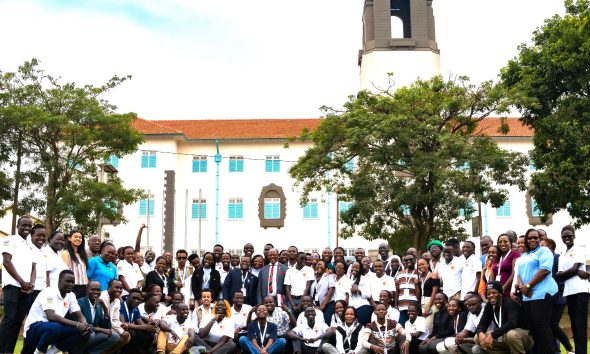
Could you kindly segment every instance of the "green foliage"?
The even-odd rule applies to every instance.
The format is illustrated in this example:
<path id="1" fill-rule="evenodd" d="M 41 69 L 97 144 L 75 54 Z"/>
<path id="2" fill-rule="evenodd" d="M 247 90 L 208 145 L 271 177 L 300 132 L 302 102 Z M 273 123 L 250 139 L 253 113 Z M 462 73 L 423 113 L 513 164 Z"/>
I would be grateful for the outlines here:
<path id="1" fill-rule="evenodd" d="M 0 132 L 3 137 L 9 137 L 23 146 L 22 156 L 26 161 L 29 192 L 18 204 L 22 211 L 34 211 L 45 218 L 48 228 L 55 229 L 73 223 L 86 231 L 96 231 L 99 216 L 103 215 L 116 222 L 125 221 L 123 216 L 113 212 L 113 206 L 120 206 L 131 203 L 142 197 L 139 190 L 125 189 L 119 179 L 114 176 L 99 182 L 97 178 L 102 161 L 113 155 L 120 157 L 135 151 L 144 138 L 141 134 L 133 130 L 130 124 L 136 117 L 135 113 L 117 114 L 115 106 L 99 97 L 131 77 L 114 77 L 100 87 L 90 85 L 78 86 L 74 83 L 61 83 L 59 79 L 44 73 L 38 66 L 38 61 L 34 59 L 19 67 L 16 73 L 0 72 L 0 118 L 14 130 Z M 14 146 L 7 146 L 6 153 L 13 159 L 19 155 Z"/>
<path id="2" fill-rule="evenodd" d="M 459 209 L 472 211 L 477 199 L 499 207 L 507 198 L 507 190 L 495 186 L 516 184 L 523 190 L 525 185 L 523 175 L 527 161 L 525 155 L 501 150 L 493 140 L 478 131 L 478 123 L 492 112 L 505 109 L 505 101 L 502 90 L 488 82 L 478 87 L 471 85 L 465 77 L 454 81 L 444 81 L 440 76 L 427 81 L 419 80 L 409 87 L 401 88 L 394 92 L 382 92 L 378 94 L 363 91 L 349 98 L 342 113 L 326 108 L 326 116 L 309 138 L 313 144 L 290 170 L 291 176 L 297 180 L 303 191 L 302 204 L 314 190 L 336 190 L 341 200 L 353 202 L 349 210 L 341 214 L 341 221 L 346 225 L 341 233 L 345 238 L 357 233 L 368 239 L 405 237 L 412 235 L 412 244 L 422 249 L 430 238 L 465 237 L 465 231 L 458 224 L 471 218 L 470 213 L 459 219 Z M 357 166 L 350 171 L 345 164 L 353 158 Z"/>
<path id="3" fill-rule="evenodd" d="M 534 148 L 531 157 L 540 171 L 533 174 L 531 181 L 531 195 L 535 198 L 538 208 L 546 215 L 566 208 L 578 225 L 590 222 L 590 70 L 590 2 L 586 0 L 565 1 L 566 13 L 563 17 L 557 15 L 546 21 L 544 26 L 534 32 L 532 46 L 520 45 L 518 57 L 510 61 L 502 71 L 501 78 L 515 104 L 522 112 L 522 121 L 535 129 Z"/>

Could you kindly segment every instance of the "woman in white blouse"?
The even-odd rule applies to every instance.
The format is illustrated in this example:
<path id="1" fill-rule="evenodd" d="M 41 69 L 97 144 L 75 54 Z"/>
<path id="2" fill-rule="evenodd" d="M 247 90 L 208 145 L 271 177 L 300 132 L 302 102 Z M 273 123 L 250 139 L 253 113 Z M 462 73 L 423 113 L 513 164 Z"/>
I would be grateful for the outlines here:
<path id="1" fill-rule="evenodd" d="M 368 298 L 371 298 L 371 291 L 370 284 L 367 277 L 363 275 L 363 264 L 360 262 L 355 262 L 350 266 L 351 270 L 350 274 L 351 280 L 351 295 L 349 301 L 349 305 L 355 308 L 357 321 L 363 326 L 370 322 L 372 311 Z"/>
<path id="2" fill-rule="evenodd" d="M 351 287 L 352 283 L 349 277 L 346 276 L 346 264 L 341 261 L 335 261 L 334 268 L 335 266 L 335 285 L 334 300 L 344 300 L 348 305 L 350 295 Z"/>
<path id="3" fill-rule="evenodd" d="M 344 322 L 340 324 L 335 328 L 336 346 L 325 342 L 321 347 L 322 351 L 327 354 L 348 354 L 359 353 L 362 349 L 360 338 L 360 334 L 364 327 L 357 320 L 357 310 L 351 306 L 347 306 L 344 311 Z"/>
<path id="4" fill-rule="evenodd" d="M 312 284 L 311 289 L 315 306 L 318 309 L 324 313 L 324 319 L 325 323 L 331 323 L 329 322 L 334 312 L 334 303 L 335 281 L 335 275 L 328 272 L 325 261 L 318 259 L 315 270 L 315 280 Z"/>

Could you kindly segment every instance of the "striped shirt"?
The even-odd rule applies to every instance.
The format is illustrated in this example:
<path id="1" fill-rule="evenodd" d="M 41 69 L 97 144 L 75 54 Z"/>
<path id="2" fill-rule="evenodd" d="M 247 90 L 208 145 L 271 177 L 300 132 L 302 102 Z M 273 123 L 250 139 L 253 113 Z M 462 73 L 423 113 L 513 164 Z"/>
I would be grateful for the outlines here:
<path id="1" fill-rule="evenodd" d="M 418 284 L 418 272 L 415 270 L 411 271 L 407 270 L 399 271 L 396 277 L 396 283 L 398 291 L 398 308 L 400 311 L 407 310 L 410 303 L 414 301 L 418 301 L 416 289 L 416 284 Z"/>

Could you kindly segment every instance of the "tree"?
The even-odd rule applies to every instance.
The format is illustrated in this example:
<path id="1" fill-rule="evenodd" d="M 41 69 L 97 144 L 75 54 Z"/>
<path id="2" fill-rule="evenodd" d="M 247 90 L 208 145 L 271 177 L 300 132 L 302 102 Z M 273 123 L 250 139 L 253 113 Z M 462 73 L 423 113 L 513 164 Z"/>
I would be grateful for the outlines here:
<path id="1" fill-rule="evenodd" d="M 478 123 L 492 112 L 504 109 L 505 100 L 500 90 L 489 81 L 476 88 L 466 78 L 444 81 L 440 76 L 427 81 L 419 80 L 409 87 L 400 88 L 394 92 L 384 91 L 376 94 L 366 91 L 359 92 L 357 96 L 351 96 L 341 112 L 325 107 L 327 114 L 315 131 L 302 134 L 302 139 L 314 143 L 290 170 L 290 174 L 302 188 L 302 204 L 314 191 L 329 190 L 337 192 L 340 200 L 352 201 L 350 208 L 340 216 L 345 225 L 341 235 L 348 237 L 356 233 L 368 239 L 404 237 L 412 236 L 413 246 L 423 249 L 430 238 L 464 237 L 460 222 L 470 219 L 475 206 L 473 201 L 490 202 L 495 206 L 501 206 L 507 198 L 507 191 L 500 186 L 517 184 L 521 189 L 526 185 L 523 176 L 527 160 L 524 155 L 500 149 L 493 140 L 478 130 Z M 460 210 L 465 210 L 464 217 L 460 217 Z M 350 161 L 354 162 L 355 168 L 350 168 Z"/>
<path id="2" fill-rule="evenodd" d="M 129 125 L 137 116 L 133 113 L 117 114 L 115 106 L 99 97 L 131 77 L 113 77 L 105 84 L 98 87 L 90 85 L 78 86 L 74 83 L 61 84 L 59 79 L 44 73 L 38 66 L 38 61 L 34 59 L 19 67 L 17 73 L 3 73 L 0 77 L 0 116 L 3 122 L 10 122 L 15 128 L 27 154 L 26 165 L 43 176 L 38 192 L 28 196 L 32 199 L 27 205 L 44 217 L 48 227 L 53 230 L 74 223 L 84 231 L 95 232 L 101 215 L 117 223 L 126 219 L 117 212 L 120 206 L 134 202 L 142 196 L 141 190 L 123 188 L 120 178 L 112 176 L 106 181 L 98 181 L 100 165 L 111 156 L 119 157 L 134 152 L 144 137 Z M 11 156 L 17 156 L 16 151 L 12 151 Z"/>
<path id="3" fill-rule="evenodd" d="M 516 107 L 520 109 L 523 122 L 534 129 L 534 149 L 531 153 L 531 158 L 539 171 L 532 175 L 530 193 L 534 198 L 540 210 L 544 216 L 566 208 L 578 225 L 590 222 L 590 70 L 590 4 L 588 0 L 565 1 L 566 13 L 563 17 L 557 15 L 545 21 L 545 25 L 534 32 L 532 45 L 520 45 L 518 56 L 509 62 L 501 72 L 502 83 L 507 87 Z"/>

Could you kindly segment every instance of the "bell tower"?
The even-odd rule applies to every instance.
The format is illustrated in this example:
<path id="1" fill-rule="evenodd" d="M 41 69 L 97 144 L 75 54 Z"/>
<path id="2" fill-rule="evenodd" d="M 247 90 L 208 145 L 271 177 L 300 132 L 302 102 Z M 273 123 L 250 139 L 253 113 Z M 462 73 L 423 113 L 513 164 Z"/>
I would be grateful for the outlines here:
<path id="1" fill-rule="evenodd" d="M 363 46 L 358 55 L 358 64 L 360 68 L 360 88 L 374 91 L 378 89 L 385 89 L 389 87 L 389 83 L 387 73 L 393 72 L 394 89 L 410 84 L 418 78 L 427 79 L 440 73 L 440 53 L 435 37 L 435 24 L 432 6 L 432 0 L 365 0 L 362 19 L 363 23 Z"/>

